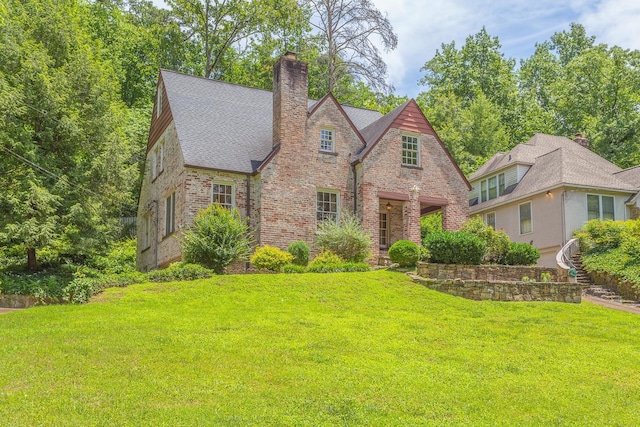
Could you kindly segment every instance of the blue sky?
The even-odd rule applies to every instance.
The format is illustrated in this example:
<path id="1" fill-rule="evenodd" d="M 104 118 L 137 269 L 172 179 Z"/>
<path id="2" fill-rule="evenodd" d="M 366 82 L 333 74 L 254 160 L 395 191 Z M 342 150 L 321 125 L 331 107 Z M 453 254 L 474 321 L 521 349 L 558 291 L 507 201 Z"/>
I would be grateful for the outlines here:
<path id="1" fill-rule="evenodd" d="M 415 97 L 426 88 L 419 86 L 417 82 L 422 75 L 420 69 L 435 53 L 442 43 L 456 42 L 456 46 L 462 46 L 467 36 L 479 32 L 484 25 L 489 34 L 499 38 L 504 56 L 518 60 L 529 57 L 534 51 L 535 43 L 548 40 L 552 34 L 558 31 L 568 30 L 571 22 L 577 22 L 585 26 L 588 35 L 596 35 L 596 42 L 619 46 L 630 49 L 640 49 L 640 0 L 454 0 L 371 0 L 381 11 L 386 13 L 399 38 L 397 50 L 382 55 L 388 66 L 389 82 L 395 86 L 396 94 Z M 153 0 L 156 5 L 163 6 L 163 0 Z"/>

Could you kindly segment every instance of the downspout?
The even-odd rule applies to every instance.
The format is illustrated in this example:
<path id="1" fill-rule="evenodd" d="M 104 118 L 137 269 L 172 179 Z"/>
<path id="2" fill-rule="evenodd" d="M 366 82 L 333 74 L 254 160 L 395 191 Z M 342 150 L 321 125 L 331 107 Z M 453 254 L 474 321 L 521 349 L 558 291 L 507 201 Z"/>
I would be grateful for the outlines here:
<path id="1" fill-rule="evenodd" d="M 562 227 L 562 245 L 563 247 L 566 243 L 566 234 L 565 213 L 565 200 L 566 190 L 563 190 L 561 198 L 561 213 L 562 219 L 561 223 Z"/>
<path id="2" fill-rule="evenodd" d="M 153 200 L 152 202 L 154 203 L 155 207 L 155 217 L 154 219 L 156 231 L 155 240 L 154 238 L 155 244 L 155 251 L 154 249 L 155 256 L 154 269 L 157 270 L 158 268 L 158 250 L 159 244 L 158 246 L 159 230 L 159 218 L 158 220 L 159 212 L 159 204 L 157 200 Z"/>
<path id="3" fill-rule="evenodd" d="M 251 228 L 250 218 L 251 208 L 251 198 L 250 194 L 251 194 L 250 174 L 246 174 L 246 217 L 248 222 L 248 226 L 250 230 Z M 248 260 L 246 263 L 245 261 L 245 272 L 249 272 L 250 264 Z"/>

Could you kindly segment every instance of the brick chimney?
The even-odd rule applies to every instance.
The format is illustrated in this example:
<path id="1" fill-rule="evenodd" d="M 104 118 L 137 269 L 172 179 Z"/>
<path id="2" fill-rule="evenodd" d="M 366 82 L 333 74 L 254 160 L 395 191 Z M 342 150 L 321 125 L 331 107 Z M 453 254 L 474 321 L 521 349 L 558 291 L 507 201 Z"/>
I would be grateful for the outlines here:
<path id="1" fill-rule="evenodd" d="M 301 140 L 304 136 L 307 112 L 308 92 L 308 86 L 307 63 L 297 60 L 296 53 L 288 52 L 274 64 L 273 104 L 273 145 Z"/>
<path id="2" fill-rule="evenodd" d="M 585 136 L 581 133 L 576 133 L 574 138 L 574 142 L 580 145 L 585 148 L 589 149 L 589 140 L 585 138 Z"/>

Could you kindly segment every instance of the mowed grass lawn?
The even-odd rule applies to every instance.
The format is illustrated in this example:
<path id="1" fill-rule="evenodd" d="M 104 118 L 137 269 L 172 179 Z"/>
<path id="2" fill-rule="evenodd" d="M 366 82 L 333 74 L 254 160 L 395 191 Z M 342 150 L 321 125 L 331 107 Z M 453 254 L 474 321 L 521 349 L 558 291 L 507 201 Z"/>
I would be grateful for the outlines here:
<path id="1" fill-rule="evenodd" d="M 109 290 L 87 305 L 41 307 L 0 315 L 0 426 L 244 426 L 467 425 L 471 426 L 524 425 L 632 426 L 640 424 L 640 316 L 614 311 L 590 304 L 476 302 L 441 294 L 415 284 L 401 273 L 381 271 L 370 273 L 224 276 L 202 281 L 161 284 L 145 284 Z"/>

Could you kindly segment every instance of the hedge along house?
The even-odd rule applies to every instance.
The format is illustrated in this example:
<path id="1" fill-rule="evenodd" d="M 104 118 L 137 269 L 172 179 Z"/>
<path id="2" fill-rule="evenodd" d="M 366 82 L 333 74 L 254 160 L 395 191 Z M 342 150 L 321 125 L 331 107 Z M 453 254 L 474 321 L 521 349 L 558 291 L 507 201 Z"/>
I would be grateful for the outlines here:
<path id="1" fill-rule="evenodd" d="M 592 219 L 605 219 L 623 220 L 638 217 L 638 193 L 640 189 L 640 167 L 622 169 L 589 150 L 589 141 L 578 133 L 574 141 L 569 138 L 536 133 L 528 142 L 519 144 L 507 153 L 497 153 L 469 177 L 473 189 L 469 194 L 471 215 L 481 215 L 485 221 L 496 229 L 503 229 L 513 241 L 531 243 L 539 249 L 541 254 L 538 264 L 547 267 L 556 267 L 555 256 L 562 247 L 585 222 Z"/>
<path id="2" fill-rule="evenodd" d="M 161 70 L 149 136 L 144 175 L 139 199 L 137 268 L 144 271 L 165 266 L 182 258 L 179 234 L 192 223 L 199 210 L 214 202 L 237 210 L 248 220 L 258 244 L 283 248 L 300 239 L 312 247 L 319 221 L 338 218 L 341 211 L 347 210 L 355 213 L 373 239 L 373 263 L 395 240 L 406 239 L 420 243 L 420 216 L 442 210 L 445 229 L 457 229 L 468 217 L 468 182 L 415 102 L 411 100 L 385 115 L 375 111 L 340 105 L 331 93 L 319 100 L 308 100 L 307 65 L 289 52 L 274 65 L 274 92 Z"/>

